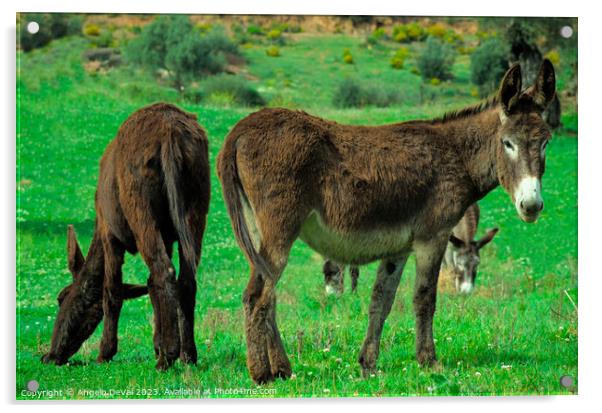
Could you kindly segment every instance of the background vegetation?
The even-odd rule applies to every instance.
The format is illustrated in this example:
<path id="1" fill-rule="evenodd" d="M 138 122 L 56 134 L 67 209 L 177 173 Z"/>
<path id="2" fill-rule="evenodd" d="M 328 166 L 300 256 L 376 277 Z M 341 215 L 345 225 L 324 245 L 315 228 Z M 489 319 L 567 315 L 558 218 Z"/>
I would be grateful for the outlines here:
<path id="1" fill-rule="evenodd" d="M 241 296 L 248 274 L 247 265 L 233 237 L 217 178 L 212 175 L 212 200 L 198 281 L 196 336 L 200 357 L 196 368 L 178 364 L 167 373 L 155 372 L 152 345 L 152 307 L 147 297 L 125 303 L 120 324 L 120 349 L 113 363 L 96 365 L 100 327 L 66 367 L 43 366 L 38 359 L 48 350 L 57 305 L 56 295 L 71 279 L 66 267 L 66 226 L 73 223 L 85 251 L 90 243 L 94 222 L 94 196 L 100 155 L 126 117 L 141 106 L 160 100 L 172 102 L 196 114 L 209 135 L 212 166 L 225 136 L 237 121 L 263 105 L 292 107 L 345 123 L 376 124 L 436 116 L 478 101 L 501 75 L 502 58 L 491 42 L 512 43 L 506 38 L 509 26 L 525 22 L 506 20 L 420 19 L 284 17 L 224 17 L 66 16 L 68 27 L 79 27 L 75 34 L 50 35 L 50 40 L 34 41 L 21 31 L 27 21 L 39 19 L 43 31 L 50 16 L 21 15 L 18 57 L 17 328 L 17 398 L 29 398 L 22 393 L 28 380 L 38 380 L 41 390 L 63 389 L 63 398 L 88 398 L 79 390 L 107 390 L 96 397 L 119 397 L 110 390 L 133 390 L 126 397 L 181 397 L 164 391 L 185 388 L 200 389 L 208 397 L 221 397 L 214 389 L 255 388 L 246 371 Z M 527 21 L 537 32 L 528 41 L 554 60 L 563 112 L 561 124 L 548 148 L 548 163 L 543 183 L 546 208 L 535 225 L 521 223 L 507 195 L 499 188 L 482 201 L 482 231 L 497 225 L 502 230 L 484 251 L 475 293 L 467 297 L 456 294 L 443 273 L 434 326 L 440 369 L 420 369 L 414 358 L 414 319 L 411 302 L 415 264 L 410 259 L 391 314 L 385 326 L 377 375 L 362 379 L 357 358 L 367 325 L 367 310 L 376 265 L 363 267 L 358 292 L 337 298 L 324 296 L 320 257 L 299 241 L 278 288 L 278 318 L 284 342 L 293 364 L 294 378 L 262 387 L 275 390 L 274 397 L 303 396 L 495 395 L 572 393 L 558 384 L 561 375 L 577 376 L 577 172 L 576 43 L 557 36 L 560 27 L 571 24 L 577 37 L 576 20 Z M 445 75 L 433 74 L 421 63 L 430 52 L 429 44 L 444 45 L 450 56 Z M 128 282 L 146 282 L 148 271 L 139 257 L 127 257 L 123 275 Z M 475 76 L 480 67 L 493 68 Z"/>

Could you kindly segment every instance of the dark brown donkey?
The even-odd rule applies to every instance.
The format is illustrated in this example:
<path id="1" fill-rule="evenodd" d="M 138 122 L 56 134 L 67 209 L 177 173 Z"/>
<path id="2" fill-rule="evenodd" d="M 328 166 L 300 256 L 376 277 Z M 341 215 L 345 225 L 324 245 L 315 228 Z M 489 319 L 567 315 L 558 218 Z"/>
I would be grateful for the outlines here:
<path id="1" fill-rule="evenodd" d="M 458 292 L 469 293 L 474 289 L 478 266 L 480 262 L 480 250 L 491 241 L 498 231 L 498 228 L 489 229 L 483 237 L 478 240 L 474 240 L 478 227 L 480 216 L 480 210 L 478 204 L 476 203 L 469 206 L 461 220 L 454 228 L 450 236 L 450 240 L 444 256 L 444 266 L 451 270 L 454 280 L 455 287 Z"/>
<path id="2" fill-rule="evenodd" d="M 139 251 L 150 271 L 148 290 L 153 305 L 155 322 L 154 343 L 158 369 L 165 369 L 179 357 L 183 362 L 196 363 L 197 353 L 193 335 L 196 286 L 195 276 L 200 257 L 202 238 L 205 226 L 210 194 L 208 151 L 208 141 L 195 116 L 184 112 L 172 105 L 160 103 L 138 110 L 121 125 L 116 137 L 108 146 L 101 160 L 95 203 L 97 215 L 94 235 L 86 259 L 82 254 L 72 228 L 68 231 L 68 264 L 73 277 L 73 283 L 59 293 L 59 311 L 54 327 L 50 351 L 41 360 L 60 365 L 66 363 L 95 329 L 104 315 L 104 325 L 98 361 L 110 361 L 117 351 L 118 320 L 123 300 L 144 294 L 147 287 L 123 284 L 121 269 L 126 251 L 133 254 Z M 180 270 L 177 280 L 171 258 L 173 244 L 178 241 Z"/>
<path id="3" fill-rule="evenodd" d="M 521 68 L 516 64 L 505 74 L 498 96 L 480 105 L 449 114 L 435 120 L 407 122 L 375 127 L 342 125 L 297 111 L 282 109 L 264 109 L 241 120 L 229 134 L 218 158 L 218 171 L 235 236 L 251 267 L 251 276 L 243 297 L 247 343 L 247 364 L 253 380 L 262 382 L 291 375 L 291 367 L 276 324 L 276 285 L 286 265 L 290 249 L 296 239 L 300 238 L 321 255 L 341 264 L 359 265 L 381 260 L 373 288 L 368 331 L 358 360 L 366 372 L 375 368 L 383 325 L 392 305 L 404 265 L 410 253 L 415 251 L 417 272 L 413 299 L 416 317 L 416 356 L 421 365 L 430 365 L 436 360 L 432 326 L 435 309 L 437 281 L 443 256 L 452 230 L 469 206 L 501 184 L 511 197 L 522 220 L 534 222 L 544 206 L 539 188 L 545 161 L 544 149 L 551 135 L 540 114 L 555 95 L 555 78 L 553 66 L 547 59 L 542 65 L 535 84 L 524 92 L 521 88 Z"/>

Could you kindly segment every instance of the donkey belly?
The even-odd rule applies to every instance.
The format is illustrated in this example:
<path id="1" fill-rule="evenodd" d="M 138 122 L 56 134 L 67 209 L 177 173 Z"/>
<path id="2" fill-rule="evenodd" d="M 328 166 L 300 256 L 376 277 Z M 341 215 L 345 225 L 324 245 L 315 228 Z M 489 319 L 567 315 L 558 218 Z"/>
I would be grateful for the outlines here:
<path id="1" fill-rule="evenodd" d="M 318 253 L 341 264 L 361 265 L 385 258 L 396 258 L 407 253 L 411 247 L 411 231 L 409 227 L 399 227 L 392 229 L 375 230 L 363 232 L 339 233 L 326 226 L 322 219 L 316 212 L 312 212 L 302 226 L 300 238 Z"/>

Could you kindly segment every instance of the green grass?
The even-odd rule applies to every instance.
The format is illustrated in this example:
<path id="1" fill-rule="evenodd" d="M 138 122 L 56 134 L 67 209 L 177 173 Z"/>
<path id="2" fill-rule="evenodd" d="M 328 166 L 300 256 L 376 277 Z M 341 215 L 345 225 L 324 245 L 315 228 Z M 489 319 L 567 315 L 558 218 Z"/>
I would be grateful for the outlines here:
<path id="1" fill-rule="evenodd" d="M 80 390 L 107 390 L 96 397 L 119 397 L 109 391 L 130 390 L 124 397 L 180 397 L 165 393 L 166 389 L 195 388 L 207 397 L 223 397 L 215 389 L 256 388 L 246 370 L 241 295 L 248 278 L 248 266 L 233 237 L 214 168 L 216 156 L 229 129 L 252 110 L 197 106 L 181 103 L 177 93 L 159 85 L 148 75 L 125 67 L 104 75 L 86 75 L 78 58 L 85 45 L 81 39 L 67 39 L 19 57 L 17 240 L 17 398 L 31 398 L 21 393 L 29 379 L 39 381 L 41 390 L 63 390 L 57 398 L 91 398 Z M 414 357 L 414 320 L 411 301 L 415 264 L 410 259 L 383 334 L 377 375 L 362 379 L 357 358 L 367 325 L 367 310 L 376 265 L 363 267 L 357 294 L 347 293 L 338 298 L 324 296 L 320 257 L 299 241 L 294 247 L 286 270 L 278 286 L 278 321 L 296 378 L 260 387 L 275 392 L 267 397 L 560 394 L 574 392 L 559 387 L 559 377 L 566 374 L 577 377 L 577 319 L 569 297 L 577 304 L 577 142 L 566 129 L 556 134 L 549 145 L 547 170 L 543 182 L 546 207 L 538 223 L 529 226 L 519 220 L 508 196 L 499 188 L 482 201 L 482 229 L 499 225 L 500 233 L 483 252 L 477 291 L 469 297 L 456 295 L 443 278 L 434 322 L 441 369 L 420 369 Z M 48 350 L 57 305 L 56 295 L 71 280 L 66 265 L 66 226 L 73 223 L 85 251 L 90 243 L 95 216 L 93 200 L 100 156 L 126 117 L 138 107 L 160 99 L 175 102 L 197 115 L 209 134 L 212 166 L 212 200 L 199 273 L 195 333 L 200 358 L 196 368 L 177 364 L 166 373 L 155 372 L 152 344 L 152 308 L 147 297 L 125 303 L 121 318 L 119 352 L 112 363 L 95 364 L 101 328 L 88 340 L 67 366 L 42 365 L 38 359 Z M 282 57 L 267 57 L 261 45 L 245 51 L 250 61 L 249 70 L 261 92 L 271 100 L 343 122 L 359 124 L 377 124 L 441 114 L 445 110 L 471 103 L 468 58 L 461 57 L 454 68 L 456 80 L 443 88 L 437 101 L 379 109 L 335 110 L 330 101 L 341 75 L 394 84 L 407 89 L 409 97 L 418 93 L 420 78 L 410 72 L 411 62 L 401 71 L 391 69 L 388 63 L 393 45 L 366 50 L 360 39 L 339 35 L 326 37 L 300 36 L 281 48 Z M 126 282 L 146 282 L 148 271 L 139 257 L 127 256 L 124 271 Z M 350 47 L 356 63 L 350 66 L 341 62 L 343 48 Z M 577 130 L 577 114 L 567 114 L 573 136 Z"/>

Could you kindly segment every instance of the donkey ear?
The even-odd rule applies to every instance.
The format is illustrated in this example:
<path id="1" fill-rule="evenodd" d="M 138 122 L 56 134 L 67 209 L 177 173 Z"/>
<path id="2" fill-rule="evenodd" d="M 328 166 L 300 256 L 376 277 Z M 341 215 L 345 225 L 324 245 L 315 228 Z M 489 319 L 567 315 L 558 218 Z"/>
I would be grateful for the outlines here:
<path id="1" fill-rule="evenodd" d="M 539 70 L 537 77 L 533 86 L 532 94 L 533 100 L 537 105 L 541 107 L 542 111 L 545 110 L 554 97 L 556 84 L 555 75 L 555 71 L 552 64 L 549 59 L 544 59 Z"/>
<path id="2" fill-rule="evenodd" d="M 74 279 L 76 279 L 83 266 L 85 260 L 77 240 L 76 235 L 74 229 L 72 225 L 68 225 L 68 239 L 67 243 L 68 261 L 68 267 Z"/>
<path id="3" fill-rule="evenodd" d="M 456 237 L 455 235 L 451 234 L 449 238 L 449 240 L 452 244 L 453 246 L 457 248 L 461 248 L 465 246 L 465 245 L 464 241 Z"/>
<path id="4" fill-rule="evenodd" d="M 501 83 L 499 94 L 501 103 L 505 113 L 509 114 L 517 103 L 522 87 L 522 79 L 521 68 L 519 64 L 515 63 L 507 71 Z"/>
<path id="5" fill-rule="evenodd" d="M 497 227 L 487 231 L 487 233 L 480 239 L 476 242 L 477 249 L 480 249 L 490 242 L 494 237 L 499 230 Z"/>

